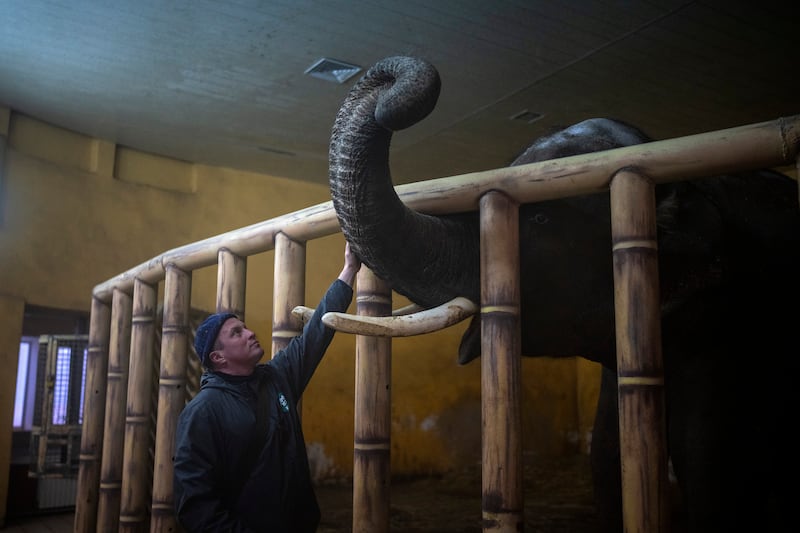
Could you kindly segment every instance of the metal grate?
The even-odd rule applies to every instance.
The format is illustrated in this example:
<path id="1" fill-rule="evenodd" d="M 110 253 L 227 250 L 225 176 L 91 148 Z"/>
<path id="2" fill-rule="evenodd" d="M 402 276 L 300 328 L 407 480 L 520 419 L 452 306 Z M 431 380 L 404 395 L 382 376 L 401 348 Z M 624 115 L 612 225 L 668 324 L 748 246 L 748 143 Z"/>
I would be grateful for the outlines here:
<path id="1" fill-rule="evenodd" d="M 544 117 L 544 114 L 530 111 L 526 109 L 519 112 L 510 117 L 510 120 L 521 121 L 531 124 L 539 120 Z"/>
<path id="2" fill-rule="evenodd" d="M 336 82 L 340 84 L 345 82 L 363 69 L 360 66 L 329 58 L 321 58 L 306 70 L 304 73 L 324 80 Z"/>
<path id="3" fill-rule="evenodd" d="M 39 340 L 39 355 L 33 425 L 31 433 L 31 455 L 36 460 L 31 464 L 30 475 L 34 477 L 73 477 L 78 473 L 88 336 L 84 335 L 42 335 Z"/>

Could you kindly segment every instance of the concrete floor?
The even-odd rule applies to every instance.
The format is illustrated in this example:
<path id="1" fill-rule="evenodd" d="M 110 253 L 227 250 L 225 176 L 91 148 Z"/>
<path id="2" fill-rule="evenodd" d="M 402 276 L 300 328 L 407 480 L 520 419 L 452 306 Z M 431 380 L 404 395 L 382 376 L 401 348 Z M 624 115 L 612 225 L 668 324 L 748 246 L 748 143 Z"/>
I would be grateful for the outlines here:
<path id="1" fill-rule="evenodd" d="M 69 511 L 32 517 L 20 518 L 15 518 L 8 521 L 2 531 L 5 533 L 68 533 L 73 531 L 74 519 L 74 511 Z"/>
<path id="2" fill-rule="evenodd" d="M 394 481 L 391 487 L 390 532 L 407 533 L 479 533 L 481 529 L 481 471 L 477 463 L 471 467 L 436 477 Z M 525 469 L 525 531 L 557 533 L 595 533 L 596 527 L 587 455 L 562 458 L 527 458 Z M 353 521 L 352 496 L 352 484 L 322 484 L 316 490 L 323 518 L 317 533 L 351 533 Z M 73 531 L 74 511 L 22 518 L 9 519 L 5 528 L 0 528 L 1 533 L 65 533 Z"/>

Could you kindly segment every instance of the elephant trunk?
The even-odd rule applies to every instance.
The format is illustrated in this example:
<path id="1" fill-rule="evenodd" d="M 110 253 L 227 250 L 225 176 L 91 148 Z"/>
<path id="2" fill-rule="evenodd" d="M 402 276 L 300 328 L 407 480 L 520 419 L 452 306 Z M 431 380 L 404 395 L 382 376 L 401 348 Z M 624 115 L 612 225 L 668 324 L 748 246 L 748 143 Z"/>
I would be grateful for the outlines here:
<path id="1" fill-rule="evenodd" d="M 418 213 L 406 207 L 395 192 L 389 167 L 389 150 L 392 132 L 409 127 L 426 117 L 434 109 L 440 90 L 440 79 L 434 67 L 418 58 L 393 57 L 377 62 L 352 89 L 338 112 L 333 128 L 330 147 L 330 186 L 333 203 L 344 235 L 357 255 L 375 274 L 389 283 L 394 290 L 420 305 L 435 306 L 460 295 L 479 302 L 479 239 L 477 219 L 474 215 L 435 217 Z"/>

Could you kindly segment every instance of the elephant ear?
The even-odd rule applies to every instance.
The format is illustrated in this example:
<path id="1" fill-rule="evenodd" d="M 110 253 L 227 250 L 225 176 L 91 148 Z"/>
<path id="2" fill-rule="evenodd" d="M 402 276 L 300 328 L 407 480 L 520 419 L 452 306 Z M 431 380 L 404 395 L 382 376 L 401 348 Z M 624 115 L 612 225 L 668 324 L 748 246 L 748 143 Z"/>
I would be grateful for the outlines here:
<path id="1" fill-rule="evenodd" d="M 458 361 L 460 365 L 465 365 L 481 355 L 481 328 L 480 315 L 476 314 L 472 319 L 468 327 L 463 334 L 460 344 L 458 354 Z"/>

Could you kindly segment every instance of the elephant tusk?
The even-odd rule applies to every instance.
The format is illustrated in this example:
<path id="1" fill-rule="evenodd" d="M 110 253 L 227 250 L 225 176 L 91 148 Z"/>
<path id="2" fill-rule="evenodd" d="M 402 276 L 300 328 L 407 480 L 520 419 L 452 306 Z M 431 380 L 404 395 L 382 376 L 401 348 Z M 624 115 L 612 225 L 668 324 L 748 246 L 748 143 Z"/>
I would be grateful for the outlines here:
<path id="1" fill-rule="evenodd" d="M 412 303 L 412 304 L 403 307 L 392 311 L 392 316 L 398 316 L 407 315 L 421 311 L 425 310 L 423 307 L 417 304 Z"/>
<path id="2" fill-rule="evenodd" d="M 405 307 L 395 312 L 390 316 L 378 317 L 354 315 L 337 312 L 326 313 L 322 318 L 323 323 L 338 331 L 369 336 L 384 337 L 402 337 L 418 335 L 437 331 L 453 325 L 472 315 L 478 310 L 478 306 L 466 298 L 458 297 L 446 303 L 431 309 L 405 314 L 412 306 Z"/>
<path id="3" fill-rule="evenodd" d="M 292 311 L 293 316 L 299 319 L 305 323 L 310 319 L 314 312 L 314 308 L 310 308 L 305 306 L 296 306 Z M 392 316 L 408 315 L 425 309 L 421 306 L 413 303 L 403 307 L 392 311 Z"/>
<path id="4" fill-rule="evenodd" d="M 418 335 L 437 331 L 451 326 L 476 313 L 478 309 L 478 305 L 467 299 L 462 297 L 458 297 L 435 308 L 407 314 L 411 310 L 418 309 L 418 306 L 407 306 L 396 311 L 390 316 L 377 317 L 354 315 L 337 312 L 326 313 L 322 318 L 323 323 L 336 330 L 348 333 L 380 337 L 402 337 Z M 296 306 L 293 311 L 294 315 L 306 321 L 313 313 L 313 309 L 301 306 Z"/>

